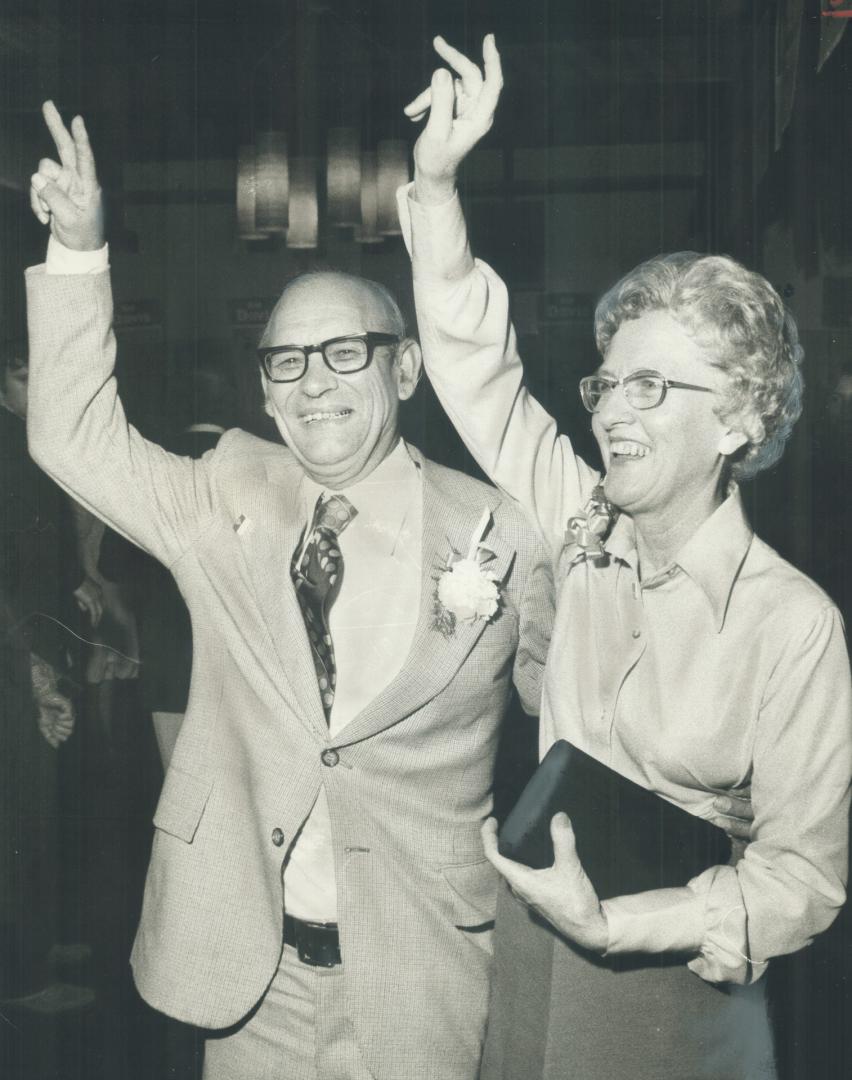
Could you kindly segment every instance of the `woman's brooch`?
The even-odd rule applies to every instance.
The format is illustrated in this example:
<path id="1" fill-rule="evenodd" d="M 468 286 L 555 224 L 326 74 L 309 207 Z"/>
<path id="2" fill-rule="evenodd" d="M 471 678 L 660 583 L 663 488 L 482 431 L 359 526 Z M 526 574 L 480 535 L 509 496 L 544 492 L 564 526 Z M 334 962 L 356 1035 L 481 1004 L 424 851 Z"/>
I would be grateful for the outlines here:
<path id="1" fill-rule="evenodd" d="M 571 565 L 584 559 L 601 560 L 606 556 L 603 542 L 618 513 L 617 509 L 607 499 L 602 485 L 597 485 L 593 490 L 589 499 L 582 510 L 568 519 L 564 540 L 563 556 Z"/>

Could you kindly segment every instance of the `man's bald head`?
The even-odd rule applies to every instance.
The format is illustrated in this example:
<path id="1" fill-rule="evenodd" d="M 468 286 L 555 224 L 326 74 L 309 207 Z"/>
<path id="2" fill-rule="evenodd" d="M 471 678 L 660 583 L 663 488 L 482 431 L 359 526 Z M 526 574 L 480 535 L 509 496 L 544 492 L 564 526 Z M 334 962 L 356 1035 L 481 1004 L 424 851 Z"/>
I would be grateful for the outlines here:
<path id="1" fill-rule="evenodd" d="M 300 275 L 288 282 L 273 310 L 261 340 L 262 346 L 299 343 L 297 339 L 279 340 L 280 332 L 288 332 L 291 326 L 300 326 L 304 323 L 307 310 L 314 309 L 310 321 L 340 318 L 341 333 L 350 333 L 353 329 L 352 315 L 356 316 L 355 322 L 364 322 L 364 329 L 393 334 L 401 338 L 405 337 L 406 331 L 405 321 L 397 303 L 387 288 L 375 281 L 339 271 L 312 271 Z M 318 340 L 325 340 L 337 333 L 328 333 Z"/>

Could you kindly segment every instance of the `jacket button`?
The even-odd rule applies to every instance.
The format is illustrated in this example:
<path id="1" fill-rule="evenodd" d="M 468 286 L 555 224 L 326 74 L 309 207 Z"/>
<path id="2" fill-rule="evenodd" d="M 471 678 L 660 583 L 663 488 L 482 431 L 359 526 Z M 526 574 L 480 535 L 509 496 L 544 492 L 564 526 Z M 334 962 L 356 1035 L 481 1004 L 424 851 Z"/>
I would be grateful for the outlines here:
<path id="1" fill-rule="evenodd" d="M 340 759 L 337 751 L 330 748 L 324 750 L 321 754 L 321 760 L 324 765 L 328 767 L 333 767 L 337 765 Z"/>
<path id="2" fill-rule="evenodd" d="M 271 836 L 272 842 L 276 847 L 281 847 L 284 842 L 284 834 L 282 830 L 277 827 L 273 829 Z"/>

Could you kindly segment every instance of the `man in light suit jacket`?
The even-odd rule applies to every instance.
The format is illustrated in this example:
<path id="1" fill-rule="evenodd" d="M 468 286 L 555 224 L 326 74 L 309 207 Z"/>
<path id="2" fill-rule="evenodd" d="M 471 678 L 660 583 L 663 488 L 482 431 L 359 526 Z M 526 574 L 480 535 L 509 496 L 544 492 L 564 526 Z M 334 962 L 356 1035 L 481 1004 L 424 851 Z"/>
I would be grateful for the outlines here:
<path id="1" fill-rule="evenodd" d="M 194 653 L 190 701 L 156 814 L 154 845 L 132 964 L 142 996 L 165 1013 L 219 1032 L 206 1043 L 207 1077 L 366 1080 L 471 1080 L 477 1073 L 486 1010 L 496 878 L 483 853 L 479 826 L 489 812 L 498 731 L 513 680 L 528 711 L 536 711 L 552 606 L 549 561 L 519 511 L 492 488 L 430 462 L 399 439 L 398 409 L 416 388 L 420 349 L 405 333 L 399 310 L 383 287 L 338 273 L 302 276 L 285 289 L 261 341 L 265 403 L 288 448 L 231 429 L 200 461 L 178 457 L 143 439 L 125 420 L 113 374 L 112 306 L 94 163 L 83 123 L 76 117 L 69 133 L 50 103 L 45 111 L 61 163 L 42 162 L 33 182 L 32 209 L 52 230 L 46 266 L 28 271 L 31 336 L 31 449 L 38 462 L 80 501 L 171 568 L 193 617 Z M 340 592 L 319 635 L 294 585 L 309 577 L 309 555 L 336 586 Z M 316 522 L 319 507 L 341 513 L 347 528 L 330 538 Z"/>

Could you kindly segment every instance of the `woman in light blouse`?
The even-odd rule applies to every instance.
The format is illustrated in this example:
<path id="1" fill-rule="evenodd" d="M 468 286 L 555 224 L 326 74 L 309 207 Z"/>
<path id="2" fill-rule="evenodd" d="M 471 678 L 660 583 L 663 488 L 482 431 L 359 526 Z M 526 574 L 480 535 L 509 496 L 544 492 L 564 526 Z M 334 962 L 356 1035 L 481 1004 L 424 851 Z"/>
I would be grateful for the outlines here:
<path id="1" fill-rule="evenodd" d="M 850 678 L 841 618 L 826 594 L 752 534 L 736 483 L 777 462 L 801 409 L 801 353 L 793 321 L 769 282 L 727 258 L 681 253 L 650 260 L 629 273 L 601 299 L 594 323 L 602 364 L 580 387 L 605 464 L 605 497 L 621 512 L 602 541 L 602 556 L 566 539 L 566 522 L 583 511 L 601 477 L 574 454 L 570 441 L 525 387 L 504 284 L 488 266 L 472 258 L 455 186 L 457 165 L 490 126 L 502 84 L 494 39 L 485 39 L 485 74 L 439 38 L 435 46 L 459 76 L 437 71 L 428 90 L 406 110 L 413 117 L 432 109 L 415 151 L 416 183 L 399 201 L 412 264 L 425 365 L 440 399 L 475 458 L 495 483 L 522 504 L 553 548 L 557 570 L 558 607 L 541 708 L 541 752 L 562 737 L 630 779 L 699 817 L 712 818 L 714 796 L 750 784 L 754 816 L 751 842 L 736 865 L 713 866 L 681 886 L 599 901 L 576 855 L 570 822 L 553 819 L 554 866 L 534 871 L 498 855 L 493 820 L 484 827 L 485 852 L 510 885 L 498 908 L 495 987 L 482 1075 L 485 1080 L 688 1080 L 774 1077 L 774 1064 L 761 977 L 770 958 L 800 949 L 831 923 L 845 897 L 850 773 Z"/>

